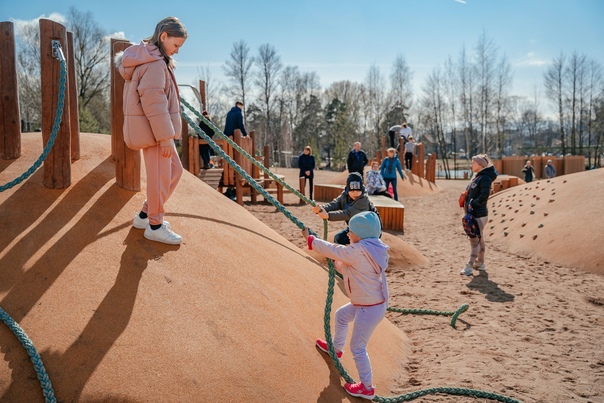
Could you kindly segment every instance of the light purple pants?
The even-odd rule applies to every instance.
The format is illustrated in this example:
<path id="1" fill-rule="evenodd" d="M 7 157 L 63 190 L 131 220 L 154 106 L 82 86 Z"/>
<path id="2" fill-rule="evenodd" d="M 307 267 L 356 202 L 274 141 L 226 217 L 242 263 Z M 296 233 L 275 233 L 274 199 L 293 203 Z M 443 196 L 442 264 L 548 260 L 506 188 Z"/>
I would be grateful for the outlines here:
<path id="1" fill-rule="evenodd" d="M 381 304 L 369 307 L 355 306 L 349 303 L 341 307 L 335 312 L 335 322 L 334 347 L 336 351 L 343 351 L 348 332 L 349 323 L 354 321 L 354 325 L 350 342 L 350 349 L 354 359 L 359 375 L 360 381 L 368 388 L 372 388 L 372 370 L 370 361 L 366 349 L 370 337 L 377 326 L 383 318 L 387 309 L 387 305 L 385 302 Z"/>
<path id="2" fill-rule="evenodd" d="M 476 219 L 480 232 L 481 236 L 474 238 L 470 238 L 471 248 L 471 252 L 470 259 L 467 263 L 473 266 L 476 263 L 480 264 L 484 263 L 485 257 L 485 238 L 484 229 L 488 221 L 488 216 L 477 218 Z"/>

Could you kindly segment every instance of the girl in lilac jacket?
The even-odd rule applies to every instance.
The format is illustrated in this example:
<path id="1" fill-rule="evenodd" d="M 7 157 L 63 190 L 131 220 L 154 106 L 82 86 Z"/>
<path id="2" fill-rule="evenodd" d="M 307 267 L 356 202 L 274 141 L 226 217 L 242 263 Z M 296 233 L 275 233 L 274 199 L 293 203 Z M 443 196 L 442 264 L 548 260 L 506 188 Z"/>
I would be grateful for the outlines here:
<path id="1" fill-rule="evenodd" d="M 372 383 L 372 369 L 366 348 L 369 339 L 375 329 L 384 316 L 388 305 L 388 289 L 385 272 L 389 258 L 388 251 L 389 247 L 380 241 L 381 226 L 379 217 L 374 212 L 363 212 L 351 217 L 349 224 L 351 244 L 346 246 L 327 242 L 308 234 L 308 228 L 303 231 L 309 248 L 335 261 L 335 269 L 343 275 L 343 282 L 350 302 L 337 310 L 335 316 L 335 328 L 333 344 L 338 359 L 342 356 L 350 322 L 355 322 L 350 342 L 350 348 L 359 374 L 360 382 L 354 384 L 346 383 L 344 388 L 350 395 L 372 400 L 375 395 L 375 389 Z M 315 344 L 321 351 L 328 352 L 326 340 L 318 339 Z"/>

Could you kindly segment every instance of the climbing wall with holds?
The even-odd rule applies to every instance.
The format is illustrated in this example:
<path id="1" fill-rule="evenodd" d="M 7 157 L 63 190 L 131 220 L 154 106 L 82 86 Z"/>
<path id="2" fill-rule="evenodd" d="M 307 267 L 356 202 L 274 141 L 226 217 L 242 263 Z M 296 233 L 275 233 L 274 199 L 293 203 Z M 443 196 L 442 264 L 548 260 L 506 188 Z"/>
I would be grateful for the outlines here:
<path id="1" fill-rule="evenodd" d="M 541 258 L 544 262 L 578 267 L 597 273 L 604 273 L 604 256 L 601 252 L 601 246 L 604 242 L 604 227 L 600 224 L 601 202 L 604 196 L 604 170 L 598 169 L 519 185 L 492 195 L 488 202 L 489 218 L 485 231 L 488 240 L 500 245 L 513 253 Z"/>

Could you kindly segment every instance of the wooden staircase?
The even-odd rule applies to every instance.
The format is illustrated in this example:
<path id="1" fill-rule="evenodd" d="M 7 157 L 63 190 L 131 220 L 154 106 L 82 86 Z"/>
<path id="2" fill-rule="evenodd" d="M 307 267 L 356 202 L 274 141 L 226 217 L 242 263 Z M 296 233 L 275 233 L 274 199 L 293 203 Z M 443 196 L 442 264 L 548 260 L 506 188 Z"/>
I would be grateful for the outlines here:
<path id="1" fill-rule="evenodd" d="M 213 168 L 211 169 L 200 169 L 198 176 L 199 178 L 213 188 L 218 190 L 221 181 L 224 169 L 220 168 Z"/>

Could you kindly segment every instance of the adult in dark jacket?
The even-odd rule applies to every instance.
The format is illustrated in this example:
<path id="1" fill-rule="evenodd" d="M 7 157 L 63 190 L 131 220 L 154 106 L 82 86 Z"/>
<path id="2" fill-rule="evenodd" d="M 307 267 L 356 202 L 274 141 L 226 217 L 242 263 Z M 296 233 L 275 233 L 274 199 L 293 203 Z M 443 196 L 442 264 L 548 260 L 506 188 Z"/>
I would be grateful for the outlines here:
<path id="1" fill-rule="evenodd" d="M 310 199 L 313 199 L 313 182 L 315 163 L 315 158 L 312 154 L 312 149 L 310 146 L 306 146 L 303 153 L 299 155 L 298 160 L 298 166 L 300 170 L 299 178 L 304 178 L 304 187 L 300 190 L 304 190 L 307 178 L 309 182 L 310 192 L 309 190 Z"/>
<path id="2" fill-rule="evenodd" d="M 362 179 L 364 175 L 364 169 L 369 161 L 365 152 L 361 148 L 361 142 L 355 142 L 353 149 L 349 153 L 347 160 L 347 168 L 350 173 L 357 172 L 361 175 Z"/>
<path id="3" fill-rule="evenodd" d="M 213 168 L 213 165 L 210 161 L 210 155 L 211 147 L 207 144 L 199 144 L 199 150 L 203 163 L 203 169 L 208 169 Z M 214 136 L 214 132 L 209 125 L 202 120 L 200 120 L 198 125 L 202 131 L 206 134 L 211 138 Z M 205 118 L 211 121 L 209 114 L 205 109 L 202 114 Z"/>
<path id="4" fill-rule="evenodd" d="M 241 130 L 242 136 L 248 136 L 244 126 L 242 109 L 243 107 L 243 103 L 238 101 L 232 109 L 227 113 L 225 123 L 224 134 L 228 136 L 234 136 L 234 131 L 237 129 Z"/>
<path id="5" fill-rule="evenodd" d="M 526 183 L 532 182 L 535 178 L 535 171 L 530 160 L 527 160 L 525 165 L 521 171 L 524 175 L 524 179 Z"/>
<path id="6" fill-rule="evenodd" d="M 357 171 L 348 176 L 345 189 L 339 196 L 329 203 L 324 205 L 318 205 L 313 208 L 313 212 L 317 214 L 322 218 L 331 221 L 345 221 L 348 225 L 348 221 L 356 214 L 366 211 L 370 211 L 374 212 L 379 216 L 378 211 L 368 197 L 363 184 L 363 178 Z M 334 235 L 334 242 L 338 244 L 345 245 L 351 244 L 348 236 L 349 228 L 347 227 Z"/>
<path id="7" fill-rule="evenodd" d="M 471 250 L 470 259 L 460 274 L 468 276 L 472 275 L 474 269 L 481 271 L 486 271 L 484 260 L 485 256 L 485 245 L 484 228 L 488 220 L 488 212 L 487 203 L 491 189 L 491 184 L 498 174 L 491 162 L 486 154 L 480 154 L 472 157 L 471 170 L 476 174 L 466 189 L 467 195 L 464 204 L 464 212 L 471 212 L 477 222 L 480 231 L 480 235 L 474 238 L 470 238 Z"/>

